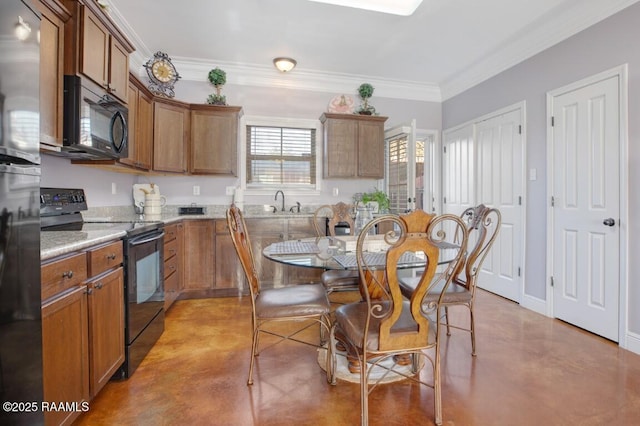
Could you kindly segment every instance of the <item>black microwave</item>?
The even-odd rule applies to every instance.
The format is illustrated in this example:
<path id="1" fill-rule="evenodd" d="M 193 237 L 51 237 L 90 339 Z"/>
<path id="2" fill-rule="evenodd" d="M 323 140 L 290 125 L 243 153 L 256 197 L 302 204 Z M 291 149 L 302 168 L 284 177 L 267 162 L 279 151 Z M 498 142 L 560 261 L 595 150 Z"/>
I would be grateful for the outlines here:
<path id="1" fill-rule="evenodd" d="M 128 111 L 127 106 L 121 103 L 99 86 L 76 75 L 64 75 L 64 82 L 63 147 L 61 155 L 72 158 L 95 160 L 106 159 L 115 159 L 128 156 Z"/>

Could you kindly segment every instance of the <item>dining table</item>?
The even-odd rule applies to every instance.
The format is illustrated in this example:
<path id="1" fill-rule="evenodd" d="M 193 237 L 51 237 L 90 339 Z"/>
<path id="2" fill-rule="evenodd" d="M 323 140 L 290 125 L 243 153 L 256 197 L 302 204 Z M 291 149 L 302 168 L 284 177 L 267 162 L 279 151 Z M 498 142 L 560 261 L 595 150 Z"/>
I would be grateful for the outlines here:
<path id="1" fill-rule="evenodd" d="M 262 253 L 264 257 L 272 261 L 287 265 L 328 270 L 336 269 L 351 270 L 358 270 L 355 248 L 355 237 L 345 238 L 326 236 L 294 239 L 277 242 L 264 247 Z M 426 263 L 426 258 L 419 253 L 405 253 L 398 265 L 398 269 L 411 269 L 424 267 Z M 442 265 L 450 263 L 457 256 L 458 246 L 445 242 L 439 243 L 440 251 L 438 264 Z M 366 253 L 368 265 L 376 265 L 383 269 L 385 265 L 385 251 L 374 247 Z"/>

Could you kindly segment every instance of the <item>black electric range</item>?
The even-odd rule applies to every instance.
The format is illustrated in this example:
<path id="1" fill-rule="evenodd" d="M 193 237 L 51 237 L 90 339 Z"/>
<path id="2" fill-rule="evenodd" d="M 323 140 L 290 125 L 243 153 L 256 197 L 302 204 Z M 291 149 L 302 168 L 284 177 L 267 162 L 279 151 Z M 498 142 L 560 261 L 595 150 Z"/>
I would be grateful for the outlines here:
<path id="1" fill-rule="evenodd" d="M 155 220 L 146 220 L 142 217 L 136 219 L 124 220 L 84 219 L 81 212 L 88 210 L 84 189 L 52 188 L 40 188 L 40 203 L 41 231 L 100 231 L 104 230 L 125 231 L 128 237 L 132 237 L 164 227 L 163 222 Z"/>

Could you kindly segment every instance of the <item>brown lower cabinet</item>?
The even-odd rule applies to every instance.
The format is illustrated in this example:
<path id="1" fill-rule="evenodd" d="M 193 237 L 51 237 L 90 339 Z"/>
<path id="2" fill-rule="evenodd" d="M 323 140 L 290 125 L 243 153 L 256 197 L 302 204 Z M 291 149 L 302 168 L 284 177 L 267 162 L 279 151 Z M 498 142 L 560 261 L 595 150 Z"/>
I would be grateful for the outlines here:
<path id="1" fill-rule="evenodd" d="M 124 283 L 122 242 L 118 241 L 89 248 L 84 251 L 45 261 L 41 267 L 42 283 L 43 375 L 44 401 L 78 403 L 79 408 L 98 394 L 102 388 L 124 361 Z M 71 424 L 82 411 L 46 411 L 45 425 Z"/>
<path id="2" fill-rule="evenodd" d="M 164 307 L 165 312 L 170 308 L 174 301 L 178 298 L 182 281 L 182 275 L 183 269 L 182 265 L 183 241 L 182 235 L 183 223 L 175 223 L 165 226 L 164 253 L 163 251 L 164 261 L 164 294 L 165 298 Z"/>
<path id="3" fill-rule="evenodd" d="M 213 296 L 215 267 L 215 244 L 214 219 L 204 219 L 202 220 L 187 220 L 183 222 L 184 257 L 183 256 L 184 265 L 183 281 L 181 289 L 181 298 L 186 298 L 209 297 Z"/>

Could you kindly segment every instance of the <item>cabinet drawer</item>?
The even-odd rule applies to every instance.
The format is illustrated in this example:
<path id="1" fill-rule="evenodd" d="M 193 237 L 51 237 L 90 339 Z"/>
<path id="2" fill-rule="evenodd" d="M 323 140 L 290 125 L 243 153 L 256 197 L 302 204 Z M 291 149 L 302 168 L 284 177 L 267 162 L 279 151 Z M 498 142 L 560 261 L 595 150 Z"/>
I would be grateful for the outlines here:
<path id="1" fill-rule="evenodd" d="M 178 244 L 176 239 L 173 240 L 169 242 L 164 242 L 164 248 L 163 255 L 165 260 L 175 256 L 177 254 Z"/>
<path id="2" fill-rule="evenodd" d="M 85 253 L 79 253 L 74 255 L 50 262 L 42 265 L 41 272 L 42 287 L 41 292 L 41 296 L 43 301 L 58 293 L 78 285 L 87 279 L 87 259 Z"/>
<path id="3" fill-rule="evenodd" d="M 123 260 L 123 245 L 121 240 L 92 249 L 88 251 L 89 261 L 89 276 L 96 276 L 106 271 L 122 264 Z"/>
<path id="4" fill-rule="evenodd" d="M 178 256 L 174 256 L 164 262 L 164 275 L 165 279 L 178 270 Z"/>
<path id="5" fill-rule="evenodd" d="M 173 224 L 169 225 L 166 225 L 164 228 L 165 234 L 164 239 L 165 243 L 176 239 L 177 238 L 178 228 L 177 230 L 178 226 L 177 224 Z"/>

